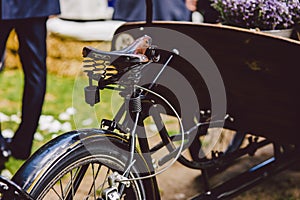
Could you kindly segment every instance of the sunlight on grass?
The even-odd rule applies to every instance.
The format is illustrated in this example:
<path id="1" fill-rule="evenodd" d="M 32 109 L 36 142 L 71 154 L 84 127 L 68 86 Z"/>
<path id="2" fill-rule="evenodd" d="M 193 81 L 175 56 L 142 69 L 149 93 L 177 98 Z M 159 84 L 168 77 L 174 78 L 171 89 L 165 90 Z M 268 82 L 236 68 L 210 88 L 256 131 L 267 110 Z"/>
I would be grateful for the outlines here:
<path id="1" fill-rule="evenodd" d="M 38 129 L 36 133 L 32 152 L 35 151 L 48 141 L 61 134 L 68 131 L 79 128 L 98 128 L 98 124 L 83 124 L 94 114 L 99 122 L 103 117 L 110 118 L 113 116 L 110 107 L 117 105 L 111 105 L 112 92 L 102 92 L 101 97 L 101 103 L 93 107 L 86 104 L 84 100 L 83 89 L 87 84 L 86 79 L 82 77 L 77 77 L 76 81 L 83 83 L 74 89 L 75 77 L 67 77 L 55 75 L 49 73 L 47 81 L 47 91 L 43 108 L 43 110 Z M 14 132 L 17 128 L 20 121 L 21 102 L 23 86 L 23 74 L 21 70 L 6 70 L 0 74 L 0 83 L 1 87 L 0 94 L 0 114 L 2 129 L 4 134 L 9 137 L 13 136 Z M 6 166 L 11 173 L 14 174 L 23 162 L 10 158 L 10 159 Z M 74 122 L 75 116 L 81 116 L 82 117 L 79 125 Z M 74 108 L 73 99 L 80 102 L 79 106 L 75 107 Z M 77 90 L 80 95 L 76 96 L 75 89 Z"/>

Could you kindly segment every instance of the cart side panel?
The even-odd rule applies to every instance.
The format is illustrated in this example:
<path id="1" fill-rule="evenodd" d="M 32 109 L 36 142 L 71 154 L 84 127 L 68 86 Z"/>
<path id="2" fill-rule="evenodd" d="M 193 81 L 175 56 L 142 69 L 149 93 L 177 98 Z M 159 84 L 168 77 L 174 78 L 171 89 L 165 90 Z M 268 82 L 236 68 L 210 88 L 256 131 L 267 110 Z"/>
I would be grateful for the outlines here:
<path id="1" fill-rule="evenodd" d="M 299 79 L 300 65 L 299 59 L 300 55 L 300 42 L 241 29 L 217 25 L 165 22 L 154 22 L 149 26 L 165 28 L 178 31 L 192 38 L 206 50 L 216 64 L 224 82 L 227 98 L 227 110 L 229 114 L 235 118 L 235 122 L 229 126 L 230 128 L 251 133 L 262 136 L 281 143 L 289 143 L 296 144 L 300 143 L 300 138 L 298 135 L 298 116 L 300 104 L 298 92 L 300 89 Z M 128 23 L 118 29 L 116 34 L 136 28 L 147 26 L 142 23 Z M 154 39 L 153 43 L 159 46 Z M 200 88 L 197 92 L 201 93 L 201 86 Z M 175 46 L 179 41 L 174 41 Z M 197 85 L 197 80 L 192 81 Z M 146 33 L 141 31 L 141 35 Z M 202 107 L 209 106 L 203 104 Z"/>

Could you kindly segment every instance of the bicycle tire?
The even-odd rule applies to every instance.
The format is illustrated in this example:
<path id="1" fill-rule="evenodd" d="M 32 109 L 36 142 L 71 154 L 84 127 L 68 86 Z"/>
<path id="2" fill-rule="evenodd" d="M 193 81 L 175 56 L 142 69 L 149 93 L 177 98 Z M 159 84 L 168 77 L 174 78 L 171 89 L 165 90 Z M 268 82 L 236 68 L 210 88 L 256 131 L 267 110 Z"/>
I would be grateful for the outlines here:
<path id="1" fill-rule="evenodd" d="M 121 174 L 124 169 L 128 156 L 124 154 L 120 154 L 120 148 L 125 151 L 128 147 L 128 143 L 115 135 L 102 130 L 93 129 L 77 132 L 69 133 L 47 144 L 28 161 L 14 177 L 13 180 L 17 183 L 35 199 L 54 199 L 65 199 L 67 194 L 62 194 L 66 191 L 72 190 L 70 198 L 66 199 L 85 199 L 86 195 L 90 196 L 90 199 L 101 199 L 100 193 L 105 189 L 104 185 L 100 190 L 96 190 L 96 183 L 100 178 L 94 179 L 94 172 L 87 176 L 92 176 L 93 181 L 90 177 L 83 177 L 82 181 L 91 179 L 92 183 L 79 183 L 84 185 L 80 187 L 73 195 L 73 189 L 68 186 L 70 182 L 66 185 L 70 188 L 60 189 L 62 187 L 67 175 L 70 177 L 81 179 L 79 171 L 88 166 L 94 169 L 96 164 L 101 166 L 101 170 L 106 167 L 107 171 L 106 174 L 111 173 L 117 171 Z M 159 197 L 155 178 L 130 181 L 130 187 L 125 189 L 122 199 L 159 199 Z M 55 152 L 59 152 L 59 148 L 49 153 L 53 156 L 50 163 L 45 166 L 35 166 L 38 160 L 42 160 L 38 163 L 43 163 L 47 161 L 41 156 L 45 155 L 45 152 L 53 149 L 52 145 L 56 146 L 55 143 L 59 143 L 69 137 L 74 139 L 74 134 L 82 141 L 78 143 L 79 140 L 75 140 L 55 156 Z M 136 161 L 131 169 L 130 178 L 135 178 L 140 177 L 141 173 L 145 176 L 145 172 L 151 174 L 144 161 L 141 157 L 135 157 Z M 83 190 L 90 188 L 89 193 L 82 196 Z M 91 196 L 91 189 L 93 186 L 95 190 Z M 105 176 L 104 184 L 108 184 Z M 76 183 L 75 179 L 70 183 Z M 57 198 L 59 191 L 61 196 Z M 87 175 L 86 171 L 83 175 Z M 56 189 L 53 187 L 59 187 Z M 112 170 L 111 172 L 107 170 Z M 92 187 L 87 187 L 91 185 Z"/>

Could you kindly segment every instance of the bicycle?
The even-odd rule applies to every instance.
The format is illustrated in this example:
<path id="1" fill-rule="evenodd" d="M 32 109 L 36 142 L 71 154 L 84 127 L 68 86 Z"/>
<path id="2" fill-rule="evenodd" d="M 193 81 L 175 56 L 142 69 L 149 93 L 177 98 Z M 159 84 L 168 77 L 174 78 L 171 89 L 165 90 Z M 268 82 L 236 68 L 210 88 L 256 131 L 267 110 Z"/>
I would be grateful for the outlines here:
<path id="1" fill-rule="evenodd" d="M 84 63 L 85 71 L 89 79 L 89 85 L 85 89 L 87 103 L 93 105 L 100 101 L 99 90 L 108 89 L 118 90 L 125 101 L 113 121 L 104 119 L 101 123 L 102 129 L 81 130 L 67 133 L 47 144 L 34 154 L 21 168 L 12 180 L 23 188 L 18 191 L 27 191 L 33 199 L 50 198 L 47 193 L 52 189 L 57 196 L 59 189 L 62 193 L 59 198 L 73 198 L 85 174 L 91 167 L 93 176 L 99 174 L 100 165 L 106 165 L 107 169 L 106 177 L 101 185 L 96 188 L 96 179 L 93 180 L 93 194 L 88 193 L 87 197 L 91 195 L 95 197 L 101 192 L 101 198 L 108 199 L 119 198 L 119 192 L 125 195 L 125 199 L 160 199 L 155 176 L 159 173 L 163 172 L 178 159 L 185 165 L 200 169 L 197 162 L 190 161 L 181 155 L 181 151 L 190 145 L 184 142 L 186 138 L 178 111 L 171 105 L 178 105 L 178 101 L 171 103 L 159 94 L 151 90 L 151 88 L 162 88 L 164 94 L 168 93 L 176 101 L 176 96 L 166 88 L 160 85 L 156 85 L 156 81 L 167 66 L 173 56 L 177 56 L 172 52 L 158 52 L 151 44 L 151 37 L 144 36 L 122 51 L 104 52 L 91 48 L 84 48 L 83 53 L 84 57 L 88 58 Z M 162 141 L 150 149 L 144 127 L 143 122 L 149 115 L 150 109 L 154 109 L 153 118 L 157 126 L 161 126 L 159 131 Z M 163 124 L 159 125 L 163 120 L 160 115 L 162 111 L 156 106 L 160 104 L 167 110 L 166 114 L 175 115 L 181 125 L 181 135 L 169 136 L 166 128 Z M 152 82 L 144 87 L 136 85 L 141 77 L 142 68 L 146 69 L 150 63 L 157 63 L 163 61 L 164 65 Z M 161 166 L 175 158 L 166 168 L 157 173 L 155 171 L 151 154 L 167 145 L 169 153 L 156 162 Z M 62 181 L 70 172 L 72 188 L 62 189 Z M 136 153 L 136 134 L 138 134 L 138 143 L 143 156 Z M 201 124 L 196 124 L 189 131 L 199 128 Z M 178 148 L 174 146 L 176 141 L 182 141 Z M 98 81 L 98 85 L 93 85 L 94 80 Z M 163 58 L 163 54 L 167 55 L 168 60 Z M 98 171 L 93 171 L 98 164 Z M 112 67 L 108 65 L 113 59 Z M 126 185 L 134 188 L 128 190 Z M 113 87 L 117 83 L 121 87 Z M 127 130 L 132 126 L 132 132 Z M 58 190 L 51 188 L 59 186 Z M 215 121 L 216 124 L 224 122 Z M 125 119 L 120 123 L 125 114 Z M 131 121 L 132 117 L 137 119 Z M 121 155 L 119 150 L 123 150 Z M 114 170 L 113 174 L 110 168 Z"/>
<path id="2" fill-rule="evenodd" d="M 299 161 L 297 136 L 290 134 L 285 137 L 280 135 L 281 127 L 270 129 L 274 135 L 264 133 L 272 126 L 274 120 L 269 118 L 260 124 L 261 116 L 249 112 L 249 117 L 258 117 L 258 121 L 252 121 L 250 128 L 264 134 L 252 134 L 245 145 L 245 140 L 250 118 L 240 114 L 254 98 L 246 99 L 240 96 L 245 104 L 240 104 L 230 95 L 229 100 L 233 102 L 228 110 L 221 110 L 214 111 L 209 87 L 192 61 L 181 55 L 181 50 L 160 48 L 164 41 L 158 39 L 162 33 L 157 33 L 157 29 L 182 31 L 210 50 L 214 47 L 218 55 L 224 47 L 211 45 L 212 40 L 207 41 L 195 33 L 195 29 L 202 37 L 209 32 L 216 35 L 221 33 L 239 44 L 238 46 L 257 44 L 263 46 L 271 43 L 275 48 L 285 43 L 286 57 L 293 57 L 299 47 L 299 43 L 230 27 L 221 27 L 217 25 L 197 25 L 186 23 L 164 23 L 148 21 L 150 17 L 145 23 L 129 23 L 117 29 L 113 44 L 117 44 L 118 36 L 133 36 L 137 38 L 133 43 L 124 49 L 106 52 L 90 47 L 84 47 L 83 52 L 85 73 L 88 78 L 88 86 L 84 88 L 86 102 L 92 106 L 101 101 L 99 91 L 110 90 L 116 91 L 124 101 L 112 120 L 102 119 L 100 128 L 70 131 L 51 141 L 40 149 L 24 164 L 11 181 L 1 179 L 1 194 L 8 195 L 8 199 L 20 199 L 19 194 L 25 199 L 86 199 L 90 198 L 110 200 L 115 199 L 160 199 L 160 194 L 156 179 L 156 175 L 165 171 L 176 161 L 190 168 L 201 170 L 204 182 L 203 192 L 192 199 L 226 199 L 237 195 L 259 182 L 288 167 Z M 256 165 L 225 182 L 217 185 L 210 185 L 210 177 L 217 175 L 231 166 L 240 158 L 246 155 L 255 156 L 256 151 L 268 145 L 273 145 L 273 156 Z M 209 128 L 222 127 L 238 130 L 222 151 L 203 152 L 206 143 L 200 138 L 207 137 Z M 152 119 L 160 138 L 154 145 L 150 145 L 146 129 L 148 118 Z M 237 67 L 222 56 L 217 56 L 209 50 L 218 66 L 228 64 L 229 69 Z M 253 69 L 259 65 L 251 63 L 247 65 L 255 76 L 263 76 L 268 70 L 258 70 L 261 74 Z M 176 76 L 175 87 L 172 87 L 172 81 L 166 81 L 167 85 L 162 84 L 169 72 Z M 177 124 L 175 133 L 170 132 L 167 115 Z M 189 89 L 176 89 L 179 80 L 186 80 Z M 228 75 L 232 76 L 232 70 L 221 72 L 225 81 Z M 154 160 L 155 153 L 163 149 L 165 153 Z M 284 126 L 295 119 L 281 121 Z M 230 92 L 234 91 L 236 84 L 231 84 Z M 186 148 L 191 156 L 182 153 Z M 265 112 L 271 112 L 271 106 L 266 108 Z M 255 58 L 263 58 L 254 52 Z M 242 70 L 237 72 L 244 76 L 245 72 Z M 293 60 L 287 60 L 286 63 L 291 64 Z M 280 91 L 289 92 L 279 87 Z M 156 40 L 158 46 L 152 45 Z M 288 130 L 296 128 L 287 126 Z M 231 50 L 239 51 L 232 46 Z M 236 115 L 233 121 L 232 113 Z M 182 44 L 174 43 L 180 47 Z M 222 81 L 218 86 L 222 87 Z"/>

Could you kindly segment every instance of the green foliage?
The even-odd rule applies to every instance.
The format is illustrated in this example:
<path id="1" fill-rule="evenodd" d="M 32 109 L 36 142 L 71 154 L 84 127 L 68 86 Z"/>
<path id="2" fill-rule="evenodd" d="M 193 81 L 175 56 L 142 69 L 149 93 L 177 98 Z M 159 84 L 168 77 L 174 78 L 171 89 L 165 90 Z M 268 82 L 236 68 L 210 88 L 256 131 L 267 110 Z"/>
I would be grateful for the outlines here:
<path id="1" fill-rule="evenodd" d="M 68 77 L 63 77 L 51 74 L 48 74 L 47 87 L 47 92 L 43 109 L 43 115 L 51 115 L 56 119 L 60 114 L 68 108 L 72 106 L 72 95 L 74 82 L 74 78 Z M 20 116 L 21 106 L 21 102 L 24 82 L 22 70 L 17 70 L 5 70 L 0 73 L 0 83 L 1 87 L 0 94 L 0 112 L 8 116 L 15 115 Z M 53 133 L 49 133 L 45 131 L 38 130 L 43 136 L 43 141 L 34 140 L 33 152 L 53 137 Z M 13 174 L 20 167 L 23 162 L 11 158 L 6 166 Z M 6 129 L 10 129 L 15 131 L 18 125 L 16 122 L 2 122 L 2 130 Z M 72 127 L 74 126 L 71 121 Z M 61 134 L 60 132 L 55 134 Z"/>
<path id="2" fill-rule="evenodd" d="M 88 85 L 88 79 L 84 76 L 71 77 L 69 76 L 62 76 L 49 73 L 47 79 L 47 90 L 42 114 L 44 118 L 51 118 L 50 123 L 55 123 L 59 126 L 68 122 L 71 125 L 70 130 L 85 128 L 92 128 L 99 127 L 99 123 L 101 119 L 106 118 L 110 119 L 120 106 L 120 101 L 118 101 L 118 92 L 109 91 L 101 91 L 101 102 L 92 107 L 85 103 L 84 94 L 84 87 Z M 22 93 L 23 89 L 23 74 L 20 69 L 14 70 L 6 70 L 0 74 L 0 83 L 1 87 L 0 94 L 0 112 L 10 117 L 13 115 L 20 117 Z M 35 151 L 47 142 L 66 131 L 62 129 L 53 130 L 43 129 L 41 123 L 40 124 L 37 131 L 40 135 L 41 139 L 36 139 L 34 140 L 32 152 Z M 13 174 L 16 172 L 23 162 L 11 158 L 5 167 Z M 13 121 L 2 122 L 2 130 L 9 129 L 14 131 L 18 128 L 18 123 Z M 76 113 L 69 118 L 71 119 L 62 119 L 61 114 L 74 107 Z M 90 123 L 83 123 L 91 121 Z"/>

